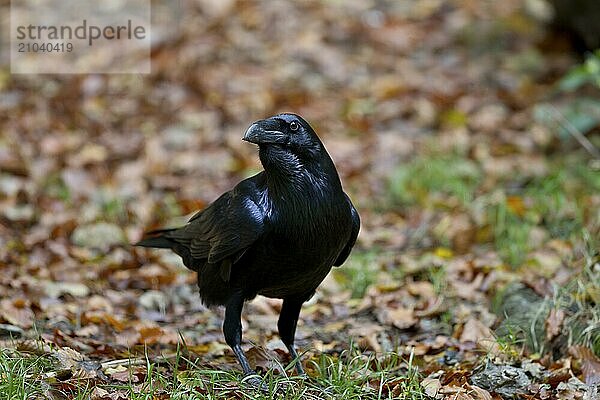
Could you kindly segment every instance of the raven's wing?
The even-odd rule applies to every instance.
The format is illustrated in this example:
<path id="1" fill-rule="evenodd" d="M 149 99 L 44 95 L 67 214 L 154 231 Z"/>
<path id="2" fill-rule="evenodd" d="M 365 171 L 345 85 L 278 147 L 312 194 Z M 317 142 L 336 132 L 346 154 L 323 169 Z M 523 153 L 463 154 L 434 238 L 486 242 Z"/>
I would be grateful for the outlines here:
<path id="1" fill-rule="evenodd" d="M 166 232 L 164 236 L 186 247 L 189 251 L 193 259 L 204 260 L 210 263 L 217 263 L 224 261 L 236 262 L 253 243 L 259 238 L 264 228 L 262 211 L 247 193 L 240 192 L 237 188 L 222 195 L 208 207 L 194 215 L 186 225 L 178 229 Z"/>
<path id="2" fill-rule="evenodd" d="M 357 211 L 350 200 L 346 194 L 346 198 L 351 208 L 352 228 L 350 237 L 347 243 L 338 256 L 335 262 L 334 261 L 334 266 L 341 266 L 345 262 L 349 255 L 356 241 L 360 228 L 360 219 L 359 215 Z"/>

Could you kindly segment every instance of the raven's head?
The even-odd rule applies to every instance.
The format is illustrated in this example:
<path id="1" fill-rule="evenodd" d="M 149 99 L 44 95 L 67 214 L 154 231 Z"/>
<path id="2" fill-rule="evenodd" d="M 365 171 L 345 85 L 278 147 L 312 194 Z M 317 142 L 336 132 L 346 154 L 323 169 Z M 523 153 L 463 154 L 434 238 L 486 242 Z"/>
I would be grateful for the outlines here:
<path id="1" fill-rule="evenodd" d="M 246 130 L 243 140 L 257 144 L 259 148 L 259 156 L 269 181 L 276 185 L 282 184 L 282 188 L 289 190 L 289 184 L 301 191 L 310 188 L 325 194 L 324 188 L 336 187 L 341 191 L 341 186 L 337 172 L 334 165 L 325 148 L 313 129 L 302 117 L 291 113 L 283 113 L 254 123 Z"/>
<path id="2" fill-rule="evenodd" d="M 332 161 L 320 140 L 310 125 L 298 115 L 290 113 L 284 113 L 253 123 L 246 131 L 243 140 L 257 144 L 259 148 L 259 154 L 261 162 L 268 176 L 272 178 L 271 181 L 291 182 L 296 186 L 301 187 L 303 183 L 313 185 L 333 180 L 339 182 L 338 176 Z M 277 178 L 284 178 L 283 181 Z"/>
<path id="3" fill-rule="evenodd" d="M 250 126 L 245 133 L 243 140 L 259 145 L 261 153 L 266 150 L 269 154 L 288 153 L 296 157 L 302 162 L 306 162 L 319 157 L 324 150 L 322 143 L 310 125 L 301 117 L 295 114 L 289 113 L 284 113 L 266 119 L 257 121 Z"/>

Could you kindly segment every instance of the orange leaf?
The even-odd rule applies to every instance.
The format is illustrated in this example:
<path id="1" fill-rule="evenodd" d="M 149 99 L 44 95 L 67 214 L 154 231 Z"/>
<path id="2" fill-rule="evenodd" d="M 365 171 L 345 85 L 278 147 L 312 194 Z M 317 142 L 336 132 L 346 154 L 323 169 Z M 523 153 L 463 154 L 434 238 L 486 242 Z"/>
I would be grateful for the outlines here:
<path id="1" fill-rule="evenodd" d="M 506 200 L 507 205 L 510 210 L 514 213 L 520 217 L 522 217 L 525 213 L 526 209 L 522 198 L 518 196 L 508 196 Z"/>

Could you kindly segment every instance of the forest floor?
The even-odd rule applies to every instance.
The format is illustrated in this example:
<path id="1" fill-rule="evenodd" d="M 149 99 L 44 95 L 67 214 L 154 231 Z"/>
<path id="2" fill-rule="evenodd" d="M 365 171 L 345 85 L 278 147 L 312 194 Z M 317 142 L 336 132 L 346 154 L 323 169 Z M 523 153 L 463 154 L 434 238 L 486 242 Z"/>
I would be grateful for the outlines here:
<path id="1" fill-rule="evenodd" d="M 532 399 L 597 399 L 600 381 L 600 165 L 575 137 L 582 133 L 597 144 L 600 115 L 598 65 L 573 71 L 582 61 L 568 50 L 568 43 L 545 29 L 520 1 L 423 0 L 407 2 L 258 2 L 227 0 L 184 3 L 160 11 L 178 15 L 177 29 L 153 32 L 152 73 L 148 75 L 11 75 L 7 64 L 0 71 L 0 399 L 110 399 L 279 398 Z M 145 230 L 179 224 L 243 178 L 260 170 L 256 149 L 239 139 L 252 121 L 284 111 L 300 113 L 314 126 L 335 161 L 345 187 L 364 221 L 357 245 L 344 267 L 334 269 L 302 312 L 296 337 L 310 380 L 296 378 L 275 328 L 281 302 L 260 297 L 247 304 L 243 318 L 245 347 L 252 364 L 270 388 L 265 392 L 248 387 L 221 333 L 222 310 L 209 310 L 199 302 L 195 277 L 171 252 L 132 248 Z"/>

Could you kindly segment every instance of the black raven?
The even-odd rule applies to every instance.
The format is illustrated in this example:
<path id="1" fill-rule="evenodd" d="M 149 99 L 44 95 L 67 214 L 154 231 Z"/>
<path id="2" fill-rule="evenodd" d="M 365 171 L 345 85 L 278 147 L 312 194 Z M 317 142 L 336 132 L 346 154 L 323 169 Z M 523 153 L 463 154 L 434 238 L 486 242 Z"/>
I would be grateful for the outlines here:
<path id="1" fill-rule="evenodd" d="M 136 245 L 159 248 L 170 248 L 181 257 L 188 268 L 197 272 L 200 297 L 206 305 L 224 305 L 226 309 L 223 330 L 226 341 L 236 356 L 245 374 L 254 374 L 241 348 L 241 314 L 244 302 L 258 295 L 284 299 L 277 326 L 280 336 L 296 363 L 297 373 L 305 375 L 294 346 L 295 331 L 301 307 L 313 294 L 333 266 L 340 266 L 347 258 L 356 240 L 360 225 L 359 215 L 343 189 L 333 162 L 317 135 L 308 123 L 296 114 L 284 113 L 254 123 L 246 130 L 243 140 L 259 145 L 259 155 L 264 171 L 242 181 L 203 210 L 194 215 L 185 226 L 173 229 L 163 229 L 150 232 Z"/>

